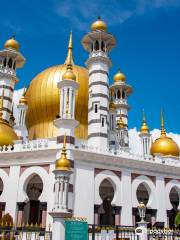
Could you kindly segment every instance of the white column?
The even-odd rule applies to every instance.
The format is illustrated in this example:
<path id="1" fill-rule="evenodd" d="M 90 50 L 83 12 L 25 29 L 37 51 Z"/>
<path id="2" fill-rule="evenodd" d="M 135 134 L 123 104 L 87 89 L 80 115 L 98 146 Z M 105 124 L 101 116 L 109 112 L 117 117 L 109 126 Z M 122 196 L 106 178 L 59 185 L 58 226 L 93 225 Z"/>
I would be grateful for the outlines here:
<path id="1" fill-rule="evenodd" d="M 60 91 L 60 116 L 61 118 L 63 114 L 64 102 L 64 92 L 62 88 Z"/>
<path id="2" fill-rule="evenodd" d="M 8 180 L 8 184 L 7 189 L 11 190 L 9 191 L 7 191 L 6 198 L 6 205 L 5 212 L 10 214 L 13 218 L 13 222 L 14 222 L 16 218 L 17 204 L 17 199 L 19 184 L 18 186 L 19 182 L 20 168 L 19 166 L 11 166 Z"/>
<path id="3" fill-rule="evenodd" d="M 156 192 L 157 208 L 157 216 L 156 221 L 159 222 L 165 222 L 165 226 L 167 226 L 167 217 L 165 201 L 162 201 L 162 199 L 166 199 L 165 188 L 165 184 L 164 177 L 162 176 L 157 176 L 156 179 Z"/>
<path id="4" fill-rule="evenodd" d="M 123 170 L 122 173 L 121 177 L 122 187 L 122 201 L 121 218 L 121 224 L 123 225 L 132 226 L 132 202 L 131 182 L 131 172 L 127 170 Z"/>
<path id="5" fill-rule="evenodd" d="M 53 221 L 52 236 L 53 236 L 52 239 L 55 240 L 64 240 L 65 238 L 65 232 L 64 219 L 59 217 L 55 218 L 56 217 L 53 217 Z"/>
<path id="6" fill-rule="evenodd" d="M 69 91 L 69 110 L 70 118 L 72 118 L 73 109 L 72 108 L 72 88 L 70 88 Z"/>

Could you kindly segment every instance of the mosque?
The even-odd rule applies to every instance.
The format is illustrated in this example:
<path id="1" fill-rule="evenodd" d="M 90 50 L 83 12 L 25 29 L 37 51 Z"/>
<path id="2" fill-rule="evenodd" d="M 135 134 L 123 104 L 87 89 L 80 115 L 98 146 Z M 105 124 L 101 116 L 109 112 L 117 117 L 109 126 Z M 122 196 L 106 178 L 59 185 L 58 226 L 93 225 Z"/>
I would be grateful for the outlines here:
<path id="1" fill-rule="evenodd" d="M 20 53 L 20 45 L 14 37 L 6 41 L 3 48 L 0 52 L 0 219 L 7 212 L 13 217 L 14 223 L 18 226 L 29 224 L 38 224 L 44 228 L 51 224 L 54 216 L 73 216 L 86 217 L 89 224 L 98 224 L 135 226 L 139 219 L 137 207 L 141 201 L 146 205 L 146 219 L 152 226 L 158 222 L 163 222 L 164 226 L 173 227 L 175 215 L 180 207 L 180 142 L 176 141 L 166 133 L 163 114 L 161 114 L 161 132 L 155 140 L 150 131 L 143 113 L 142 125 L 136 138 L 132 137 L 128 128 L 128 112 L 130 108 L 127 100 L 134 90 L 128 83 L 126 77 L 119 69 L 115 75 L 113 84 L 109 86 L 109 70 L 112 65 L 109 54 L 116 44 L 116 40 L 113 35 L 109 33 L 105 22 L 99 18 L 92 24 L 88 33 L 83 37 L 81 42 L 84 50 L 88 52 L 86 67 L 75 65 L 73 54 L 72 32 L 70 35 L 67 54 L 64 64 L 49 67 L 37 75 L 31 82 L 28 88 L 24 90 L 17 105 L 13 104 L 13 96 L 15 85 L 18 81 L 16 70 L 23 67 L 25 60 L 24 56 Z M 137 141 L 140 147 L 137 154 L 133 146 L 137 146 Z M 13 107 L 18 109 L 18 114 L 14 116 Z"/>

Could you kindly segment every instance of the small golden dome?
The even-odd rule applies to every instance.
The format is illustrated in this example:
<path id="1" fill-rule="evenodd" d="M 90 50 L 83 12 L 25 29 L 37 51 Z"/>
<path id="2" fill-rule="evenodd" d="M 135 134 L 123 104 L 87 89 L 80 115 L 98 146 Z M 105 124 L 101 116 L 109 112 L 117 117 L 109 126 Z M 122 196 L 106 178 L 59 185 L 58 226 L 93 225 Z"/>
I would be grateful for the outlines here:
<path id="1" fill-rule="evenodd" d="M 164 120 L 162 115 L 161 118 L 161 136 L 157 139 L 154 142 L 151 147 L 151 153 L 154 157 L 157 154 L 164 156 L 168 156 L 179 157 L 180 155 L 180 151 L 179 147 L 175 141 L 171 138 L 166 136 L 166 132 L 164 126 Z"/>
<path id="2" fill-rule="evenodd" d="M 106 23 L 104 21 L 103 22 L 99 16 L 98 19 L 91 25 L 91 29 L 92 31 L 96 31 L 100 30 L 101 31 L 105 31 L 106 33 L 107 28 Z"/>
<path id="3" fill-rule="evenodd" d="M 140 131 L 142 134 L 146 134 L 149 133 L 149 128 L 148 128 L 145 116 L 145 115 L 143 110 L 143 118 L 142 125 Z"/>
<path id="4" fill-rule="evenodd" d="M 71 163 L 70 162 L 67 158 L 66 147 L 66 134 L 64 137 L 64 142 L 63 147 L 61 153 L 60 159 L 56 160 L 55 166 L 57 171 L 58 170 L 69 171 L 71 167 Z"/>
<path id="5" fill-rule="evenodd" d="M 114 76 L 114 82 L 119 82 L 120 81 L 125 82 L 126 78 L 124 74 L 120 71 L 120 68 L 118 71 Z"/>
<path id="6" fill-rule="evenodd" d="M 0 121 L 0 146 L 4 146 L 4 145 L 8 146 L 9 145 L 13 145 L 13 141 L 18 139 L 17 135 L 16 134 L 12 128 L 5 122 L 1 120 Z"/>
<path id="7" fill-rule="evenodd" d="M 17 51 L 18 51 L 20 47 L 19 43 L 16 41 L 14 37 L 13 37 L 9 39 L 5 42 L 4 47 L 4 48 L 8 49 L 11 48 L 9 49 L 13 49 Z"/>
<path id="8" fill-rule="evenodd" d="M 116 108 L 116 107 L 113 101 L 110 101 L 109 106 L 110 111 L 111 110 L 115 110 Z"/>
<path id="9" fill-rule="evenodd" d="M 122 118 L 121 114 L 120 113 L 120 117 L 117 121 L 117 127 L 118 129 L 122 129 L 126 126 L 125 125 Z"/>
<path id="10" fill-rule="evenodd" d="M 72 69 L 72 65 L 67 65 L 67 71 L 63 74 L 62 79 L 63 80 L 72 80 L 76 81 L 76 76 L 73 71 Z"/>

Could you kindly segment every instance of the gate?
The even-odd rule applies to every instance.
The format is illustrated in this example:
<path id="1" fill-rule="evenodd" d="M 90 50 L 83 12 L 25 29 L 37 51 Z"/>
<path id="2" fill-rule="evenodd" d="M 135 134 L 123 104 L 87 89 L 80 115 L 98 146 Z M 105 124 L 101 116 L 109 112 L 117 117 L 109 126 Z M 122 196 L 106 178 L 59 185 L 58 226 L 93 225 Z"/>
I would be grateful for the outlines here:
<path id="1" fill-rule="evenodd" d="M 89 225 L 88 232 L 89 240 L 139 240 L 139 235 L 138 237 L 135 233 L 135 228 L 131 226 L 115 226 L 97 225 Z"/>

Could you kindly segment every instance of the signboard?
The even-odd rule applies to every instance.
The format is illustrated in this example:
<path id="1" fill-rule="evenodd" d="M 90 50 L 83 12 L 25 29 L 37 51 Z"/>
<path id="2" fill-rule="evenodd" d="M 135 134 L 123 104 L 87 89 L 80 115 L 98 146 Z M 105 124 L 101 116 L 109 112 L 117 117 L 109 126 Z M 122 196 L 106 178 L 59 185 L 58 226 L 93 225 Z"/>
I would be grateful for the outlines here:
<path id="1" fill-rule="evenodd" d="M 66 220 L 68 221 L 65 221 L 65 240 L 88 240 L 88 226 L 87 222 L 83 221 L 70 220 Z"/>

